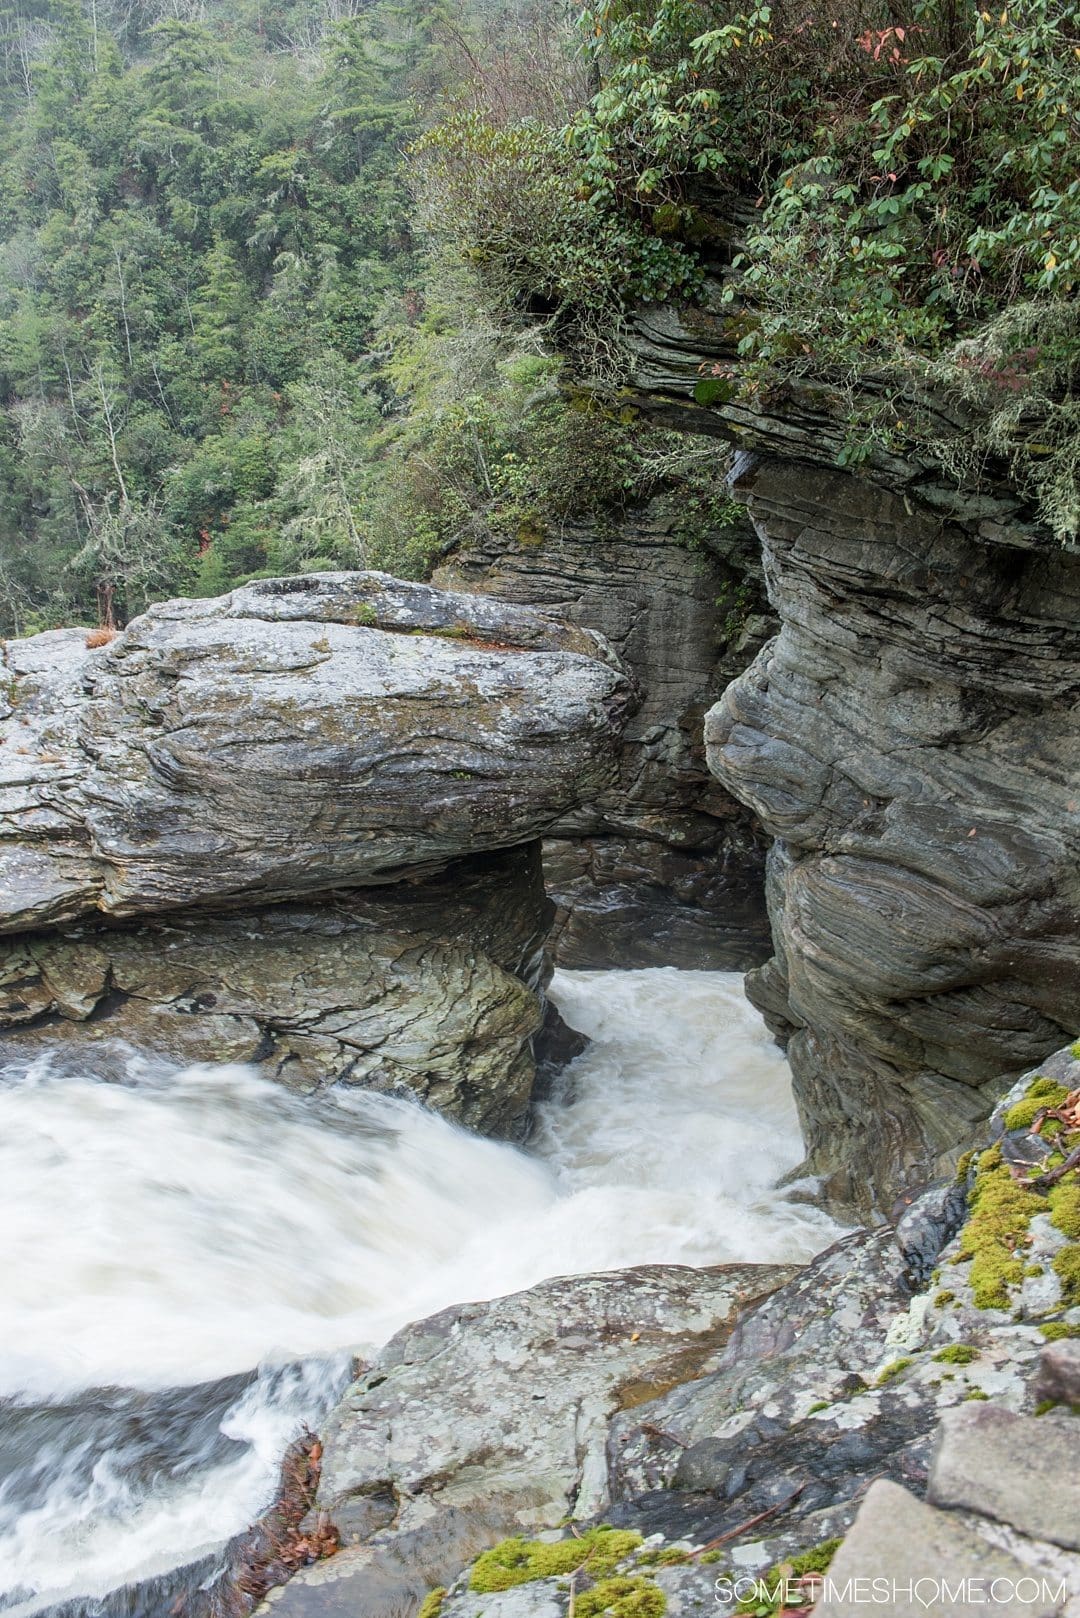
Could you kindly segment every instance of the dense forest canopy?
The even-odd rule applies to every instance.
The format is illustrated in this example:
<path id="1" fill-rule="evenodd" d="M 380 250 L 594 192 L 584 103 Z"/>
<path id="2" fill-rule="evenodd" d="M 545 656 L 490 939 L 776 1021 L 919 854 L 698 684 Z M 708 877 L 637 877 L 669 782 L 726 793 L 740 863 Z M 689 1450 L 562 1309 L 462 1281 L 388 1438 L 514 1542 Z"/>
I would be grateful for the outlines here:
<path id="1" fill-rule="evenodd" d="M 1080 270 L 1080 179 L 1076 171 L 1080 35 L 1075 6 L 1028 0 L 992 13 L 946 0 L 777 0 L 743 9 L 724 0 L 604 0 L 574 15 L 559 1 L 427 0 L 20 0 L 0 6 L 0 631 L 25 633 L 57 622 L 120 622 L 156 595 L 216 592 L 255 574 L 371 564 L 414 573 L 480 523 L 527 543 L 569 516 L 602 516 L 642 492 L 674 489 L 690 530 L 725 511 L 715 468 L 671 436 L 642 430 L 625 399 L 625 317 L 636 301 L 700 298 L 710 275 L 723 275 L 740 358 L 739 375 L 704 378 L 707 388 L 761 393 L 786 376 L 821 376 L 850 402 L 850 461 L 918 435 L 920 388 L 950 387 L 982 421 L 982 442 L 935 446 L 958 463 L 988 452 L 1011 461 L 1062 539 L 1079 528 L 1076 285 Z M 859 395 L 867 376 L 877 383 L 871 407 Z"/>
<path id="2" fill-rule="evenodd" d="M 214 590 L 254 570 L 294 568 L 316 558 L 360 562 L 366 548 L 357 521 L 364 443 L 381 409 L 366 356 L 383 306 L 417 277 L 399 154 L 415 127 L 412 97 L 438 91 L 433 42 L 438 6 L 285 3 L 167 4 L 152 0 L 53 0 L 4 7 L 0 380 L 5 406 L 0 462 L 0 575 L 8 620 L 22 629 L 87 611 L 111 621 L 170 589 Z"/>

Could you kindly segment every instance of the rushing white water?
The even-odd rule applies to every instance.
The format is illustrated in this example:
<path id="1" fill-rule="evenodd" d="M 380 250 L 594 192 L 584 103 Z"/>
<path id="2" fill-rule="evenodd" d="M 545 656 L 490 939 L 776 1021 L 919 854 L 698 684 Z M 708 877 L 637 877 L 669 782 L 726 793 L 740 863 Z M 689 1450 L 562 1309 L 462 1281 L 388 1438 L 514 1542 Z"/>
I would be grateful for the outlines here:
<path id="1" fill-rule="evenodd" d="M 786 1065 L 744 999 L 737 975 L 663 971 L 559 974 L 554 991 L 567 1020 L 595 1041 L 569 1072 L 567 1094 L 544 1105 L 530 1152 L 479 1139 L 408 1103 L 338 1088 L 317 1102 L 293 1096 L 239 1067 L 196 1067 L 179 1071 L 131 1058 L 122 1084 L 37 1063 L 0 1083 L 0 1228 L 4 1235 L 6 1341 L 0 1353 L 0 1395 L 52 1405 L 90 1388 L 170 1389 L 264 1367 L 262 1378 L 245 1390 L 230 1389 L 181 1452 L 186 1465 L 130 1465 L 121 1443 L 111 1448 L 109 1419 L 29 1479 L 24 1465 L 0 1491 L 0 1609 L 36 1611 L 30 1592 L 101 1594 L 134 1574 L 166 1567 L 243 1528 L 265 1503 L 282 1450 L 304 1421 L 318 1418 L 346 1363 L 333 1351 L 377 1346 L 399 1327 L 451 1303 L 513 1291 L 548 1276 L 662 1260 L 698 1264 L 807 1258 L 838 1234 L 830 1220 L 772 1189 L 802 1156 Z"/>

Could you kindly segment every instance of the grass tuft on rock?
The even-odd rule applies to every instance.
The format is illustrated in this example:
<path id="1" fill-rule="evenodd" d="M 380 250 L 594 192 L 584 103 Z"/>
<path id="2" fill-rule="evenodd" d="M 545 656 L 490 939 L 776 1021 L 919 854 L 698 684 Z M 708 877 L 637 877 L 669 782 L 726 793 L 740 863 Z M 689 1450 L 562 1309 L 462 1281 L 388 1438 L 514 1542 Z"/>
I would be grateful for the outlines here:
<path id="1" fill-rule="evenodd" d="M 777 1593 L 778 1600 L 768 1600 L 763 1603 L 759 1595 L 754 1594 L 739 1600 L 735 1611 L 741 1615 L 761 1615 L 782 1612 L 781 1600 L 785 1586 L 807 1575 L 826 1572 L 842 1542 L 840 1537 L 825 1540 L 787 1560 L 775 1565 L 758 1578 L 758 1584 L 768 1591 Z"/>
<path id="2" fill-rule="evenodd" d="M 1038 1329 L 1046 1341 L 1055 1341 L 1080 1337 L 1080 1326 L 1070 1324 L 1063 1321 L 1052 1321 L 1041 1324 Z"/>
<path id="3" fill-rule="evenodd" d="M 1051 1222 L 1072 1241 L 1080 1241 L 1080 1178 L 1074 1177 L 1061 1180 L 1051 1187 L 1048 1194 Z"/>
<path id="4" fill-rule="evenodd" d="M 1053 1268 L 1061 1285 L 1063 1305 L 1068 1308 L 1080 1305 L 1080 1246 L 1074 1245 L 1062 1249 L 1053 1258 Z"/>
<path id="5" fill-rule="evenodd" d="M 417 1618 L 437 1618 L 440 1612 L 447 1593 L 446 1587 L 439 1586 L 431 1590 L 425 1598 L 418 1611 Z"/>

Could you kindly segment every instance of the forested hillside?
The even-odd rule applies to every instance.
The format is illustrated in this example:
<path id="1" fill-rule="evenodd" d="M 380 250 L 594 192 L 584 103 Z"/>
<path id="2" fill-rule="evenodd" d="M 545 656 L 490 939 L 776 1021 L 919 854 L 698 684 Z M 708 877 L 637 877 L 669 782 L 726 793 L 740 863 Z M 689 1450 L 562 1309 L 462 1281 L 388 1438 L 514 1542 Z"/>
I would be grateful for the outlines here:
<path id="1" fill-rule="evenodd" d="M 404 151 L 486 61 L 509 89 L 536 50 L 560 52 L 559 29 L 510 8 L 333 0 L 167 5 L 152 0 L 49 0 L 3 8 L 0 323 L 0 629 L 20 632 L 68 621 L 121 622 L 155 595 L 215 592 L 256 573 L 375 563 L 410 572 L 480 504 L 521 504 L 520 413 L 528 400 L 540 446 L 551 433 L 552 365 L 533 342 L 522 349 L 484 321 L 465 266 L 433 264 L 416 249 Z M 582 489 L 550 491 L 554 504 L 595 496 L 592 459 L 578 468 Z M 422 419 L 422 443 L 406 414 L 410 398 Z M 608 479 L 619 487 L 626 472 L 615 452 Z"/>
<path id="2" fill-rule="evenodd" d="M 728 6 L 705 0 L 605 0 L 575 16 L 558 0 L 372 0 L 19 0 L 0 9 L 0 630 L 22 632 L 69 621 L 122 622 L 156 595 L 217 592 L 251 575 L 359 564 L 416 574 L 478 524 L 530 543 L 571 514 L 605 518 L 636 494 L 673 489 L 690 539 L 725 510 L 713 456 L 641 427 L 626 395 L 625 315 L 636 303 L 696 299 L 719 272 L 738 364 L 701 378 L 699 399 L 756 398 L 792 382 L 824 383 L 846 423 L 845 462 L 916 447 L 976 482 L 984 458 L 1008 467 L 1049 528 L 1070 543 L 1079 529 L 1076 282 L 1080 260 L 1080 183 L 1075 174 L 1080 43 L 1075 7 L 1031 0 L 991 15 L 941 0 Z"/>

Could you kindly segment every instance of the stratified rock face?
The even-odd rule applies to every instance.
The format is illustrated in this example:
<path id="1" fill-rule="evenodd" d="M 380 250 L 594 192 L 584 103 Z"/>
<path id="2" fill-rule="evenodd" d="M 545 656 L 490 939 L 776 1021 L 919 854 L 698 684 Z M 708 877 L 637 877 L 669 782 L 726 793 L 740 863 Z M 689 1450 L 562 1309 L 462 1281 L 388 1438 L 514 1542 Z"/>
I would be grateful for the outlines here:
<path id="1" fill-rule="evenodd" d="M 152 608 L 103 650 L 87 650 L 84 631 L 61 631 L 6 645 L 0 683 L 6 712 L 0 733 L 0 933 L 56 925 L 96 910 L 119 916 L 236 902 L 276 901 L 334 888 L 388 883 L 443 867 L 454 858 L 530 841 L 614 779 L 620 732 L 635 699 L 633 687 L 600 637 L 519 608 L 365 573 L 261 581 L 213 601 L 174 601 Z"/>
<path id="2" fill-rule="evenodd" d="M 508 601 L 535 604 L 567 621 L 597 629 L 618 651 L 642 688 L 644 701 L 626 731 L 618 778 L 607 790 L 558 823 L 544 849 L 549 889 L 559 908 L 554 945 L 559 963 L 572 967 L 664 965 L 736 969 L 759 963 L 769 951 L 764 900 L 764 842 L 751 817 L 707 772 L 701 738 L 702 715 L 733 675 L 742 670 L 774 623 L 762 613 L 764 599 L 756 539 L 746 526 L 716 530 L 703 550 L 691 550 L 672 533 L 672 513 L 657 502 L 621 517 L 611 531 L 569 524 L 538 542 L 472 541 L 441 568 L 438 579 Z"/>
<path id="3" fill-rule="evenodd" d="M 1072 1036 L 1080 995 L 1080 560 L 1067 553 L 982 542 L 851 475 L 764 460 L 744 480 L 783 630 L 707 716 L 709 766 L 775 837 L 768 888 L 776 957 L 750 979 L 750 993 L 788 1044 L 812 1169 L 825 1175 L 833 1202 L 866 1212 L 888 1207 L 900 1187 L 925 1177 L 988 1111 L 1006 1082 Z"/>
<path id="4" fill-rule="evenodd" d="M 96 923 L 0 940 L 0 1061 L 49 1051 L 55 1061 L 83 1060 L 94 1049 L 94 1070 L 107 1069 L 115 1041 L 183 1063 L 228 1061 L 258 1064 L 266 1075 L 304 1093 L 335 1082 L 415 1097 L 478 1133 L 516 1136 L 526 1122 L 535 1073 L 531 1043 L 541 1024 L 546 936 L 552 908 L 544 896 L 539 843 L 458 863 L 429 881 L 219 915 L 172 914 L 127 925 Z"/>

